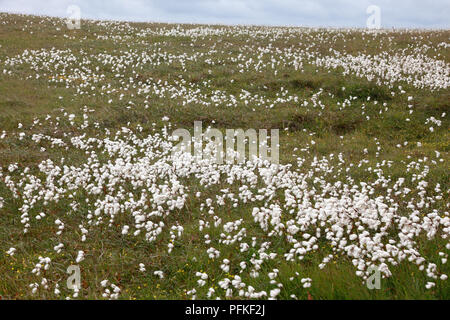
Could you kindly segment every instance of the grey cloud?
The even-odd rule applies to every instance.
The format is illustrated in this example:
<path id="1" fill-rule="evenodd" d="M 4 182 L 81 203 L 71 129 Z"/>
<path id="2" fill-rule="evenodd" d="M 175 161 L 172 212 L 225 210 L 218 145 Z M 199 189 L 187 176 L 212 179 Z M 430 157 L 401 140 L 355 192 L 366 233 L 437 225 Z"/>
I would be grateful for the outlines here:
<path id="1" fill-rule="evenodd" d="M 65 17 L 67 7 L 72 4 L 78 5 L 81 9 L 83 18 L 142 21 L 243 24 L 314 26 L 364 27 L 367 19 L 366 9 L 370 4 L 378 5 L 381 9 L 381 21 L 383 27 L 450 28 L 450 0 L 444 0 L 310 0 L 180 0 L 112 0 L 108 1 L 92 0 L 49 0 L 45 1 L 31 0 L 0 0 L 0 11 L 19 12 L 33 14 L 42 14 Z"/>

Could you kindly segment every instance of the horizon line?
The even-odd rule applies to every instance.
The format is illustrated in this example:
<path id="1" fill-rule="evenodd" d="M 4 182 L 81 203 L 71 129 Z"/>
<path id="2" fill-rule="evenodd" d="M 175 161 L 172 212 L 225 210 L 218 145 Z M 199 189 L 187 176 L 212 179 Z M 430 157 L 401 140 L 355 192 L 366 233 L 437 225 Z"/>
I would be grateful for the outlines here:
<path id="1" fill-rule="evenodd" d="M 242 23 L 244 24 L 220 23 L 216 22 L 212 23 L 201 22 L 177 22 L 173 21 L 139 20 L 130 20 L 126 18 L 103 19 L 86 17 L 85 18 L 81 17 L 81 21 L 108 22 L 116 22 L 140 24 L 155 24 L 178 25 L 184 25 L 214 26 L 235 27 L 257 27 L 280 28 L 316 29 L 341 30 L 369 31 L 373 32 L 388 31 L 450 31 L 450 27 L 400 27 L 390 26 L 382 27 L 379 29 L 375 29 L 359 26 L 342 26 L 324 25 L 320 26 L 300 25 L 289 25 L 267 24 L 250 24 Z M 68 20 L 67 16 L 54 15 L 50 14 L 26 13 L 15 11 L 2 11 L 0 10 L 0 14 L 18 15 L 45 18 L 50 18 L 64 20 Z"/>

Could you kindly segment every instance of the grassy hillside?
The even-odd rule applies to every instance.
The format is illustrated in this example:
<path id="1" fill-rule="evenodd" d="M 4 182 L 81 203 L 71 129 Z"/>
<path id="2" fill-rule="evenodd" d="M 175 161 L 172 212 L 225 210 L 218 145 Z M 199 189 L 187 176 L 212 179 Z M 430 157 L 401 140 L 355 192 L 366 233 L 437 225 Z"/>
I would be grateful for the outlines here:
<path id="1" fill-rule="evenodd" d="M 69 30 L 62 19 L 1 13 L 0 22 L 0 298 L 4 299 L 91 299 L 112 298 L 127 299 L 254 298 L 303 299 L 450 299 L 448 255 L 450 250 L 449 183 L 450 43 L 448 30 L 357 30 L 153 24 L 95 21 L 82 21 L 80 30 Z M 171 155 L 171 132 L 178 127 L 193 131 L 194 121 L 219 129 L 280 129 L 280 167 L 252 160 L 244 164 L 219 165 Z M 66 287 L 67 269 L 72 264 L 81 268 L 81 289 L 77 294 Z M 368 290 L 366 283 L 371 265 L 380 267 L 382 277 L 380 290 Z"/>

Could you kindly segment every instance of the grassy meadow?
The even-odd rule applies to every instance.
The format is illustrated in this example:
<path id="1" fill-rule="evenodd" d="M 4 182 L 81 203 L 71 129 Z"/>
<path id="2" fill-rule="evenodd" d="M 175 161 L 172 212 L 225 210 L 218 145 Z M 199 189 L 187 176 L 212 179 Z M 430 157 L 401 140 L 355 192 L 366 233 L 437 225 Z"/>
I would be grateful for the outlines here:
<path id="1" fill-rule="evenodd" d="M 450 299 L 448 252 L 450 231 L 449 211 L 450 93 L 448 86 L 450 67 L 449 30 L 395 30 L 319 29 L 246 26 L 221 26 L 130 23 L 82 20 L 80 30 L 68 30 L 64 19 L 0 13 L 0 298 L 5 299 L 216 299 L 274 298 L 279 299 Z M 280 171 L 288 183 L 276 182 L 267 187 L 263 170 L 256 170 L 257 183 L 246 181 L 247 169 L 207 166 L 187 175 L 171 167 L 171 159 L 157 162 L 165 147 L 156 153 L 146 137 L 183 127 L 192 132 L 195 120 L 217 129 L 279 129 Z M 389 266 L 381 280 L 381 289 L 369 290 L 366 285 L 369 261 Z M 393 211 L 379 211 L 379 225 L 369 218 L 342 218 L 346 213 L 368 205 L 374 211 L 381 202 Z M 77 294 L 66 287 L 69 265 L 80 265 L 82 286 Z M 270 211 L 265 229 L 252 213 L 256 206 Z M 166 195 L 183 205 L 160 204 L 154 194 Z M 296 252 L 293 259 L 285 259 L 292 248 L 301 248 L 307 252 Z M 359 257 L 350 255 L 352 240 L 360 252 Z M 155 175 L 148 186 L 138 176 Z M 281 208 L 280 222 L 273 222 L 276 207 Z M 287 232 L 289 225 L 298 225 L 299 231 Z M 210 248 L 217 249 L 221 256 L 211 257 Z M 48 270 L 40 257 L 50 258 Z M 293 181 L 304 187 L 296 191 Z M 156 171 L 145 171 L 145 163 Z M 120 209 L 113 211 L 115 198 Z M 134 166 L 124 169 L 128 161 Z"/>

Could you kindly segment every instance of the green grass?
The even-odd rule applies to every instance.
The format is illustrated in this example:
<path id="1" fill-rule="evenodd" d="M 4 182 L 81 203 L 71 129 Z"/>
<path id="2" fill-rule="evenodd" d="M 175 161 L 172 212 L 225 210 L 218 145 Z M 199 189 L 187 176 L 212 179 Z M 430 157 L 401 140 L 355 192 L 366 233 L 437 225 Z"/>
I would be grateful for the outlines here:
<path id="1" fill-rule="evenodd" d="M 449 90 L 434 91 L 420 90 L 404 84 L 405 95 L 390 95 L 391 89 L 356 77 L 305 65 L 303 72 L 283 67 L 275 78 L 272 72 L 239 72 L 236 64 L 217 64 L 213 66 L 200 62 L 189 61 L 184 72 L 179 63 L 165 64 L 134 74 L 127 72 L 124 77 L 135 77 L 137 83 L 152 80 L 173 81 L 180 73 L 191 85 L 211 80 L 211 91 L 218 90 L 237 95 L 243 90 L 275 98 L 281 87 L 307 100 L 321 88 L 323 93 L 320 99 L 327 108 L 303 108 L 293 103 L 280 104 L 275 108 L 254 110 L 252 105 L 208 107 L 195 103 L 181 106 L 179 101 L 155 95 L 149 96 L 150 108 L 144 110 L 145 100 L 133 87 L 122 101 L 116 100 L 120 92 L 111 94 L 115 99 L 114 104 L 108 104 L 109 95 L 76 95 L 76 90 L 61 84 L 49 84 L 47 79 L 26 79 L 34 71 L 24 67 L 15 68 L 11 76 L 2 73 L 4 59 L 21 53 L 26 49 L 56 48 L 93 53 L 143 50 L 155 44 L 172 54 L 208 52 L 214 44 L 218 60 L 245 51 L 249 40 L 253 46 L 265 46 L 270 42 L 263 37 L 253 38 L 242 36 L 220 38 L 213 36 L 194 40 L 189 37 L 150 36 L 143 39 L 131 34 L 130 41 L 97 40 L 96 36 L 110 34 L 111 30 L 83 20 L 81 30 L 68 31 L 57 19 L 46 19 L 41 25 L 37 16 L 1 15 L 8 22 L 0 25 L 0 131 L 18 131 L 17 124 L 23 122 L 26 134 L 54 132 L 52 127 L 29 128 L 34 119 L 61 115 L 60 109 L 80 115 L 84 106 L 94 110 L 90 119 L 98 122 L 101 130 L 142 125 L 144 135 L 152 131 L 154 122 L 158 128 L 163 126 L 162 117 L 168 116 L 174 128 L 193 128 L 193 122 L 198 120 L 223 130 L 230 128 L 280 128 L 280 162 L 295 164 L 294 148 L 302 149 L 314 138 L 316 144 L 309 149 L 309 159 L 341 153 L 346 161 L 354 163 L 367 158 L 373 166 L 380 158 L 396 161 L 389 171 L 393 177 L 411 176 L 400 163 L 410 156 L 416 159 L 425 157 L 432 158 L 437 149 L 445 160 L 430 168 L 428 180 L 440 184 L 446 198 L 434 205 L 442 211 L 448 210 L 449 117 L 440 118 L 443 112 L 449 113 Z M 236 247 L 222 246 L 220 261 L 209 259 L 206 253 L 208 247 L 198 233 L 198 219 L 209 219 L 198 207 L 200 200 L 193 195 L 202 190 L 202 199 L 215 196 L 221 188 L 206 189 L 192 181 L 188 205 L 171 216 L 172 221 L 177 221 L 186 228 L 183 236 L 176 240 L 172 254 L 167 254 L 168 231 L 155 244 L 120 235 L 121 225 L 133 223 L 130 215 L 119 215 L 111 229 L 103 226 L 91 231 L 86 242 L 81 243 L 79 225 L 86 208 L 71 213 L 69 200 L 37 208 L 55 216 L 63 215 L 66 228 L 64 235 L 65 250 L 58 256 L 51 248 L 60 241 L 55 235 L 57 226 L 47 221 L 38 222 L 23 236 L 19 210 L 21 204 L 0 182 L 0 196 L 6 200 L 0 212 L 0 297 L 4 299 L 53 299 L 58 298 L 50 291 L 32 295 L 28 285 L 37 280 L 30 272 L 40 255 L 52 258 L 51 282 L 65 283 L 67 266 L 75 263 L 77 250 L 85 250 L 86 258 L 82 265 L 83 297 L 89 299 L 101 298 L 100 280 L 109 279 L 122 287 L 121 299 L 187 299 L 186 291 L 196 286 L 195 271 L 208 270 L 210 278 L 205 290 L 216 281 L 237 274 L 236 268 L 225 274 L 218 267 L 224 257 L 236 263 L 251 258 L 251 253 L 236 254 Z M 316 268 L 324 256 L 333 253 L 325 242 L 322 249 L 295 263 L 279 260 L 276 266 L 270 261 L 263 265 L 264 270 L 280 269 L 279 280 L 285 286 L 280 298 L 289 300 L 292 293 L 300 299 L 396 299 L 450 299 L 449 282 L 440 281 L 434 289 L 425 291 L 426 276 L 411 264 L 402 264 L 392 269 L 393 277 L 382 280 L 382 290 L 369 290 L 355 274 L 355 269 L 348 257 L 338 256 L 322 270 Z M 326 53 L 330 47 L 352 54 L 363 53 L 374 54 L 381 51 L 408 48 L 409 44 L 434 46 L 449 39 L 449 30 L 426 32 L 420 40 L 413 38 L 414 32 L 378 35 L 369 40 L 358 31 L 349 31 L 335 39 L 332 34 L 322 31 L 324 39 L 314 46 L 315 50 Z M 43 153 L 29 140 L 19 141 L 12 136 L 0 141 L 0 164 L 5 172 L 9 163 L 18 163 L 21 168 L 29 166 L 34 173 L 42 160 L 65 157 L 67 165 L 81 163 L 87 156 L 78 150 L 48 149 Z M 255 204 L 234 208 L 228 203 L 216 210 L 216 215 L 226 217 L 227 221 L 243 218 L 253 229 L 248 229 L 248 237 L 268 238 L 252 221 L 251 210 Z M 446 250 L 444 240 L 427 241 L 423 235 L 423 254 L 438 261 L 437 252 Z M 308 42 L 290 37 L 273 41 L 273 45 L 282 48 L 293 46 L 298 49 L 307 48 Z M 424 121 L 431 116 L 441 119 L 443 125 L 431 133 Z M 151 272 L 141 273 L 136 266 L 143 262 L 148 270 L 164 270 L 165 279 L 159 280 Z M 363 168 L 352 167 L 351 173 L 357 182 L 370 178 Z M 242 278 L 261 290 L 271 291 L 262 279 Z M 409 123 L 404 120 L 408 115 L 407 95 L 414 96 L 414 113 Z M 350 96 L 357 96 L 357 100 L 343 110 L 337 106 Z M 312 288 L 304 289 L 300 283 L 301 276 L 313 278 Z M 120 87 L 113 73 L 105 69 L 106 82 Z M 158 28 L 171 26 L 159 24 L 130 24 L 136 28 Z M 440 59 L 450 64 L 449 49 L 440 48 Z M 283 238 L 275 246 L 282 255 L 289 245 Z M 13 245 L 19 252 L 11 258 L 4 253 Z M 383 102 L 389 103 L 389 111 L 378 114 Z M 62 121 L 61 128 L 73 133 L 75 129 Z M 374 137 L 383 148 L 377 158 Z M 293 281 L 288 280 L 296 270 L 302 275 Z M 219 237 L 220 231 L 211 228 L 210 237 Z M 126 107 L 131 99 L 137 107 L 129 111 Z M 441 271 L 449 274 L 448 264 L 439 266 Z M 398 149 L 396 145 L 409 141 L 408 146 Z M 361 106 L 365 102 L 367 112 L 362 116 Z M 82 200 L 90 196 L 80 193 L 76 195 Z M 368 157 L 362 152 L 368 147 Z M 62 288 L 63 295 L 69 292 Z"/>

